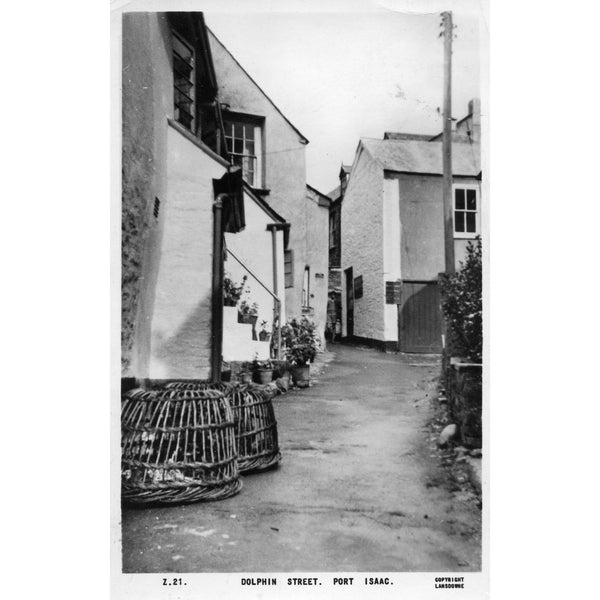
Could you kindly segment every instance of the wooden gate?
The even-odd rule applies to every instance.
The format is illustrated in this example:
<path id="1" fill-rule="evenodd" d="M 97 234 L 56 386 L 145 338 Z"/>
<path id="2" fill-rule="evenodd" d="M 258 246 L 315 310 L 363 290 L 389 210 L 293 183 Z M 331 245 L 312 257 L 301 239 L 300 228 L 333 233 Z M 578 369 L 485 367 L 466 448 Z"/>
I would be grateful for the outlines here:
<path id="1" fill-rule="evenodd" d="M 436 281 L 413 281 L 402 281 L 401 303 L 398 307 L 398 332 L 399 348 L 400 352 L 417 353 L 441 353 L 442 349 L 441 334 L 441 323 L 439 289 Z"/>

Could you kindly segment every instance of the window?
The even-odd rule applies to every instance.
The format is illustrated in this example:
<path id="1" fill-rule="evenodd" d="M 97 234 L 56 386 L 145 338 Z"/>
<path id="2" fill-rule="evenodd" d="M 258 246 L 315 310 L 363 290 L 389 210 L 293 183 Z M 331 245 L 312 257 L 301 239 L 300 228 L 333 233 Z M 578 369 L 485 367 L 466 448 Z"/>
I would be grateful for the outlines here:
<path id="1" fill-rule="evenodd" d="M 474 186 L 463 186 L 459 187 L 454 187 L 454 237 L 474 237 L 479 234 L 478 193 L 478 189 Z"/>
<path id="2" fill-rule="evenodd" d="M 329 223 L 329 247 L 333 248 L 337 246 L 338 232 L 338 215 L 337 210 L 333 210 L 330 212 Z"/>
<path id="3" fill-rule="evenodd" d="M 306 266 L 304 270 L 303 282 L 302 295 L 302 307 L 310 307 L 310 267 Z"/>
<path id="4" fill-rule="evenodd" d="M 174 87 L 174 114 L 175 120 L 191 131 L 194 131 L 195 91 L 195 60 L 193 48 L 174 32 L 173 35 L 173 65 Z"/>
<path id="5" fill-rule="evenodd" d="M 261 147 L 261 127 L 254 123 L 249 122 L 231 121 L 225 120 L 225 137 L 227 148 L 231 158 L 231 163 L 241 167 L 244 178 L 248 184 L 254 187 L 261 187 L 260 161 Z"/>
<path id="6" fill-rule="evenodd" d="M 289 288 L 294 286 L 294 275 L 293 254 L 293 250 L 284 250 L 284 270 L 285 288 Z"/>

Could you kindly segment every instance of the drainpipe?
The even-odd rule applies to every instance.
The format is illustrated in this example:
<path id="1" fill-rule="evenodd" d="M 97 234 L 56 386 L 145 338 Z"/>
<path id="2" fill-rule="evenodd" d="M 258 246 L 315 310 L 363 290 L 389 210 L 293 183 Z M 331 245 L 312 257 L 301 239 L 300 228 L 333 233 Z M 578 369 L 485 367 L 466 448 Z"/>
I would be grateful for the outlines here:
<path id="1" fill-rule="evenodd" d="M 277 249 L 277 224 L 270 224 L 266 227 L 271 231 L 272 239 L 272 249 L 273 271 L 273 294 L 278 297 L 278 272 Z M 274 303 L 274 324 L 276 321 L 278 325 L 277 330 L 277 359 L 281 360 L 281 304 L 279 300 L 275 298 Z"/>
<path id="2" fill-rule="evenodd" d="M 221 382 L 222 352 L 223 328 L 223 280 L 224 276 L 223 255 L 223 232 L 222 223 L 223 201 L 227 194 L 219 194 L 213 204 L 213 254 L 212 277 L 212 309 L 211 332 L 211 382 L 216 383 Z"/>

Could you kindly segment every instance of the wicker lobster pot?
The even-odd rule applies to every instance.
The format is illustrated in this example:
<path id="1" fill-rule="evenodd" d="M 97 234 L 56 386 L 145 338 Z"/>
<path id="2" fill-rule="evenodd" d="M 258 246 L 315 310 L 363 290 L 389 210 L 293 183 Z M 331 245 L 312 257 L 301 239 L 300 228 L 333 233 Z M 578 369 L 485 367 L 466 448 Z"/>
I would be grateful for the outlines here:
<path id="1" fill-rule="evenodd" d="M 236 435 L 238 454 L 238 463 L 240 472 L 244 472 L 266 469 L 278 463 L 281 459 L 278 443 L 277 424 L 271 399 L 259 386 L 251 384 L 244 384 L 222 383 L 216 384 L 200 382 L 174 382 L 166 385 L 167 389 L 178 389 L 199 390 L 217 387 L 222 390 L 230 402 L 233 412 L 236 429 Z"/>
<path id="2" fill-rule="evenodd" d="M 238 459 L 240 471 L 245 472 L 266 469 L 275 465 L 281 460 L 278 442 L 277 424 L 271 399 L 260 387 L 252 384 L 238 385 L 229 395 L 236 425 L 236 434 L 238 449 Z"/>
<path id="3" fill-rule="evenodd" d="M 122 433 L 122 498 L 127 503 L 185 503 L 226 498 L 237 493 L 241 488 L 237 458 L 234 417 L 229 402 L 222 391 L 211 389 L 199 390 L 166 389 L 155 391 L 134 391 L 125 395 L 122 405 L 121 419 Z"/>

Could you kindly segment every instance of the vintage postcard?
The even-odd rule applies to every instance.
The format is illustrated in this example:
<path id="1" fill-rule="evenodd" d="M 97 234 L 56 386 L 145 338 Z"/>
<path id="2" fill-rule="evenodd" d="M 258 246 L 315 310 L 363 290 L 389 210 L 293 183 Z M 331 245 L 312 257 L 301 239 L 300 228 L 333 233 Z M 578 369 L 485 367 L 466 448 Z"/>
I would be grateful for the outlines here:
<path id="1" fill-rule="evenodd" d="M 124 1 L 111 3 L 113 324 L 112 389 L 112 592 L 114 598 L 484 598 L 489 584 L 488 352 L 486 328 L 489 191 L 488 3 L 474 0 L 353 0 L 309 2 Z"/>

